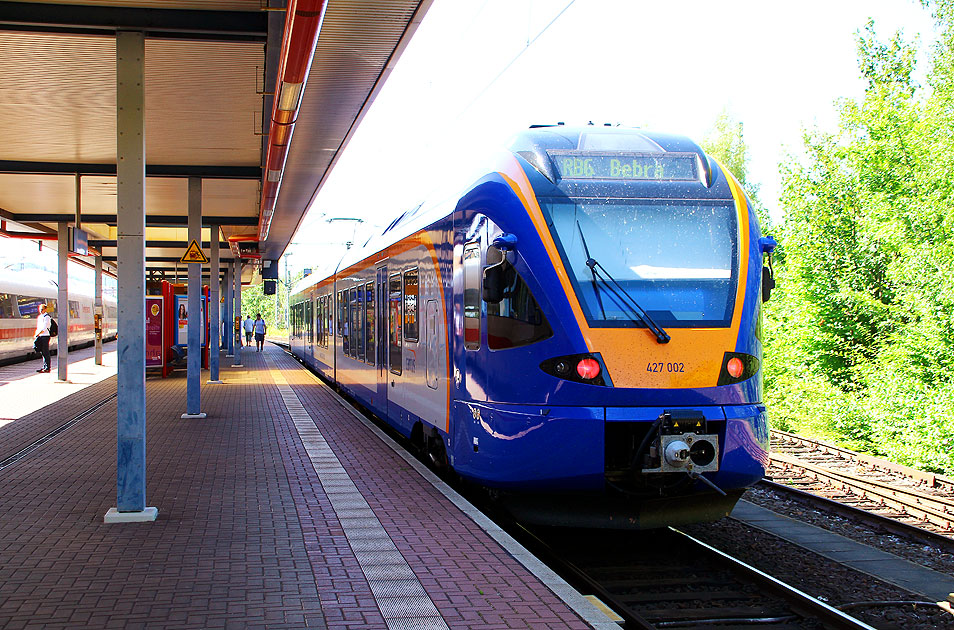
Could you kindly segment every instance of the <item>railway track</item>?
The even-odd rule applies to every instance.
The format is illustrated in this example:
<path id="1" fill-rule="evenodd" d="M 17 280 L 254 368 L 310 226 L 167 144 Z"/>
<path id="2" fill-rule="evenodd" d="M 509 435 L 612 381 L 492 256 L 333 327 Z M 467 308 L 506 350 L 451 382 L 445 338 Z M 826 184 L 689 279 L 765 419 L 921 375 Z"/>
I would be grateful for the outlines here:
<path id="1" fill-rule="evenodd" d="M 771 464 L 767 475 L 771 480 L 872 514 L 954 539 L 954 479 L 910 468 L 782 431 L 772 430 Z"/>
<path id="2" fill-rule="evenodd" d="M 569 581 L 585 592 L 591 592 L 622 617 L 624 627 L 645 630 L 710 627 L 727 628 L 756 627 L 776 630 L 813 629 L 870 629 L 868 625 L 680 531 L 673 528 L 649 532 L 602 532 L 595 538 L 590 531 L 569 531 L 560 529 L 531 531 L 524 529 L 519 535 L 522 541 Z"/>

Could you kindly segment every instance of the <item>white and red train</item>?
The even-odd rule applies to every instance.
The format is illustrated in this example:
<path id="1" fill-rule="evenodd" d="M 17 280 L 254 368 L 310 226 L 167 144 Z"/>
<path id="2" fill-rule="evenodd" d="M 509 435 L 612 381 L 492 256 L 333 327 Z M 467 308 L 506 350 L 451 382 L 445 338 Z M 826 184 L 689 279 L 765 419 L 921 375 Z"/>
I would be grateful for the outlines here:
<path id="1" fill-rule="evenodd" d="M 0 363 L 8 363 L 34 356 L 33 342 L 37 315 L 42 304 L 48 304 L 54 319 L 58 314 L 57 287 L 51 279 L 46 279 L 42 274 L 27 271 L 18 273 L 6 272 L 0 277 Z M 95 339 L 93 297 L 81 292 L 70 290 L 68 303 L 69 313 L 69 328 L 68 341 L 71 348 L 93 344 Z M 115 300 L 104 296 L 102 326 L 104 340 L 115 338 L 117 310 Z M 51 341 L 51 350 L 55 350 L 63 337 L 62 333 Z"/>

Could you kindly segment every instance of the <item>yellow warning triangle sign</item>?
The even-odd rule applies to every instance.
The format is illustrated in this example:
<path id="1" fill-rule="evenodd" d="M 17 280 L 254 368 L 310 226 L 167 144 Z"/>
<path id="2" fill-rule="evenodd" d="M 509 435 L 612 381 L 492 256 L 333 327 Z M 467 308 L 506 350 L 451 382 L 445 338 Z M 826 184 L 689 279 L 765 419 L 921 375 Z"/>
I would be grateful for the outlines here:
<path id="1" fill-rule="evenodd" d="M 208 257 L 202 251 L 197 241 L 193 239 L 180 259 L 180 262 L 185 263 L 209 263 L 210 261 Z"/>

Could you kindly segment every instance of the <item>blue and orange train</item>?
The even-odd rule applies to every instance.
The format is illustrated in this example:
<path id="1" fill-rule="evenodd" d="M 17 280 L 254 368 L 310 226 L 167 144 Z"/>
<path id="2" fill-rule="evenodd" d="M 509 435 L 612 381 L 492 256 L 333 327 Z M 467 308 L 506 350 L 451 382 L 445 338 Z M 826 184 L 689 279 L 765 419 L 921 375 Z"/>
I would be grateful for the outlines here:
<path id="1" fill-rule="evenodd" d="M 517 136 L 497 165 L 448 202 L 423 205 L 402 215 L 360 249 L 349 251 L 332 273 L 308 276 L 293 289 L 291 351 L 426 451 L 436 464 L 486 488 L 520 519 L 551 524 L 641 528 L 715 519 L 728 513 L 745 488 L 763 477 L 768 455 L 768 419 L 762 396 L 760 317 L 774 280 L 763 262 L 775 243 L 762 235 L 752 206 L 734 176 L 687 138 L 614 127 L 535 126 Z"/>

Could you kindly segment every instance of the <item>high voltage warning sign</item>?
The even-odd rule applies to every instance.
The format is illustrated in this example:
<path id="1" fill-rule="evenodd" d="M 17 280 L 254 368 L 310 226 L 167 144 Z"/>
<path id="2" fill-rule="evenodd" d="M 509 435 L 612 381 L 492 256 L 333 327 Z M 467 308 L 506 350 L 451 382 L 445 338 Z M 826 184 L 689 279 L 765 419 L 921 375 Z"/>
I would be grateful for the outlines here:
<path id="1" fill-rule="evenodd" d="M 180 259 L 180 262 L 185 263 L 210 263 L 209 259 L 202 251 L 197 241 L 193 239 Z"/>

